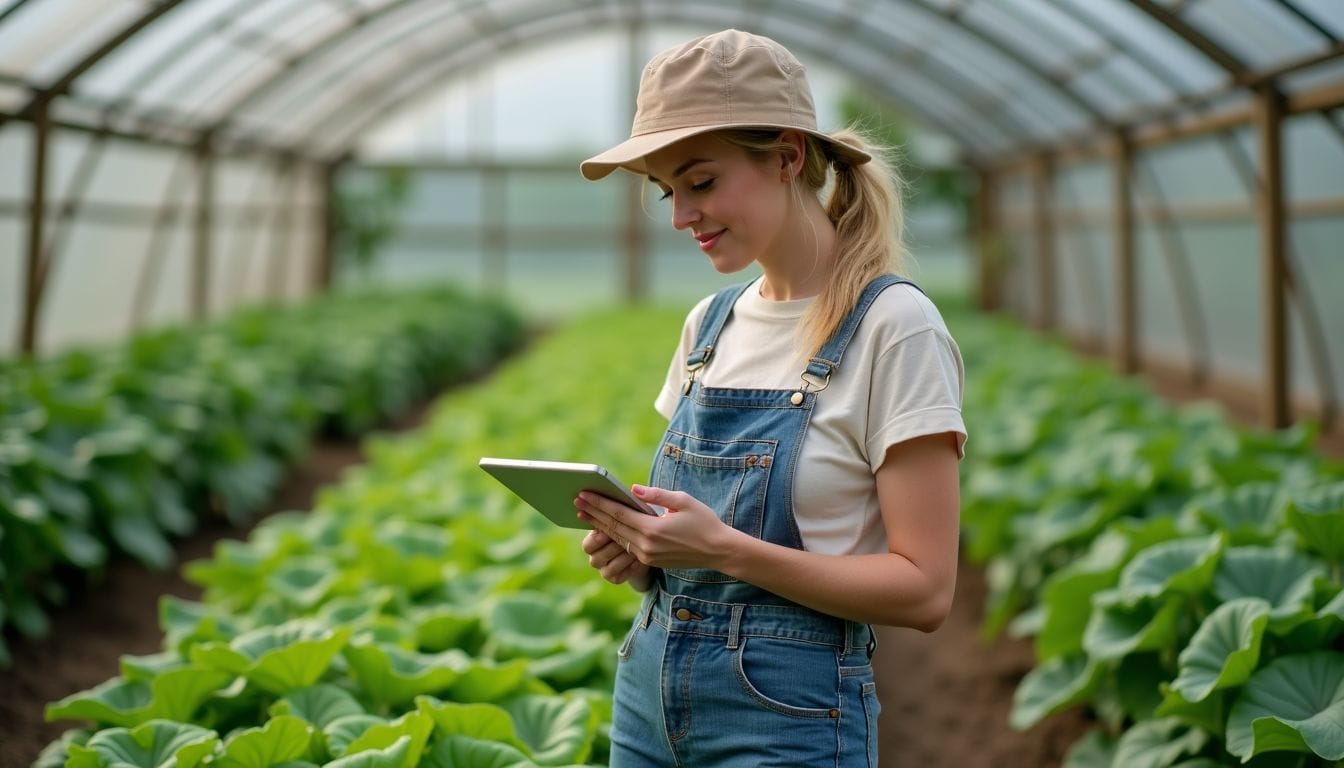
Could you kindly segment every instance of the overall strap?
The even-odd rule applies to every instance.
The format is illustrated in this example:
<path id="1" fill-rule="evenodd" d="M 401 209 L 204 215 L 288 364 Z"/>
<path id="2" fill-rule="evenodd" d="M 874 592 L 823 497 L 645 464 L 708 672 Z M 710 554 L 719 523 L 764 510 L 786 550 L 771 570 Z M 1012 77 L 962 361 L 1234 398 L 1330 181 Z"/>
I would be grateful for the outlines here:
<path id="1" fill-rule="evenodd" d="M 883 290 L 897 284 L 908 284 L 923 292 L 916 284 L 905 278 L 892 274 L 886 274 L 876 278 L 865 287 L 854 307 L 836 331 L 809 362 L 805 372 L 820 380 L 822 388 L 838 367 L 845 350 L 852 339 L 860 323 L 873 302 Z"/>
<path id="2" fill-rule="evenodd" d="M 697 370 L 708 363 L 718 338 L 737 300 L 749 286 L 751 282 L 730 286 L 719 291 L 713 298 L 701 323 L 697 333 L 695 344 L 686 361 L 687 369 L 692 371 Z"/>

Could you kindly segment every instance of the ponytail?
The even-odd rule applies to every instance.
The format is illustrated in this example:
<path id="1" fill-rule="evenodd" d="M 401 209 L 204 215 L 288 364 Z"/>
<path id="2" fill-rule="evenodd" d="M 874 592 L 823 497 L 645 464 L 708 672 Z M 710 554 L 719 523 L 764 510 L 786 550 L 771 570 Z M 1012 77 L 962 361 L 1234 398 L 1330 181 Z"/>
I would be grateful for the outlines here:
<path id="1" fill-rule="evenodd" d="M 827 215 L 837 231 L 831 278 L 804 315 L 799 326 L 799 345 L 809 359 L 837 331 L 867 285 L 877 277 L 892 272 L 901 273 L 905 266 L 903 181 L 884 148 L 853 127 L 831 133 L 830 137 L 866 151 L 873 159 L 860 165 L 852 165 L 831 152 L 829 142 L 805 133 L 807 144 L 804 165 L 797 181 L 818 196 L 828 180 L 833 178 L 833 188 L 824 205 Z M 756 154 L 787 149 L 777 131 L 739 130 L 725 132 L 725 139 Z"/>

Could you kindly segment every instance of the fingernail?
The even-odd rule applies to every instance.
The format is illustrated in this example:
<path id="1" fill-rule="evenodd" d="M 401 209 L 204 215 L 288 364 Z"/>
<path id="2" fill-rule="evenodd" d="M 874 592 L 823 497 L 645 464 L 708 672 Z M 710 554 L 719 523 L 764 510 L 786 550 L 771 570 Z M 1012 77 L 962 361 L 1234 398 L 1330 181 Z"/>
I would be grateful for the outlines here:
<path id="1" fill-rule="evenodd" d="M 632 485 L 632 490 L 635 494 L 639 496 L 644 496 L 648 494 L 649 488 L 645 486 L 637 484 Z"/>

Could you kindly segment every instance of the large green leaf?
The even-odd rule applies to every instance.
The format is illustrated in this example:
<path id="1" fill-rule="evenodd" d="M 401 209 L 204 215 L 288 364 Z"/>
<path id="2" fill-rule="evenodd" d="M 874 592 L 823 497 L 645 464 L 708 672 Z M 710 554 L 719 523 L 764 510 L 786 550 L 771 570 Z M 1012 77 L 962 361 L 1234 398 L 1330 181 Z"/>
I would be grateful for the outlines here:
<path id="1" fill-rule="evenodd" d="M 1271 620 L 1287 619 L 1313 609 L 1312 602 L 1315 580 L 1325 575 L 1325 568 L 1319 562 L 1299 553 L 1261 547 L 1235 547 L 1226 552 L 1214 577 L 1213 592 L 1221 601 L 1228 601 L 1248 597 L 1261 598 L 1269 603 Z"/>
<path id="2" fill-rule="evenodd" d="M 232 736 L 224 743 L 223 754 L 212 764 L 220 768 L 266 768 L 290 761 L 301 760 L 311 757 L 313 749 L 313 742 L 318 730 L 312 725 L 299 718 L 287 715 L 271 718 L 263 727 L 244 730 Z"/>
<path id="3" fill-rule="evenodd" d="M 414 740 L 409 736 L 401 736 L 392 744 L 384 748 L 363 750 L 355 754 L 351 754 L 326 764 L 323 768 L 414 768 L 420 764 L 412 755 Z"/>
<path id="4" fill-rule="evenodd" d="M 1098 660 L 1118 659 L 1134 651 L 1162 649 L 1175 642 L 1183 604 L 1179 598 L 1141 599 L 1133 604 L 1116 589 L 1096 594 L 1093 601 L 1093 609 L 1084 633 L 1083 646 L 1089 657 Z"/>
<path id="5" fill-rule="evenodd" d="M 1173 718 L 1140 721 L 1118 739 L 1113 764 L 1127 768 L 1169 768 L 1186 756 L 1195 756 L 1209 740 L 1208 734 L 1197 728 L 1190 728 Z"/>
<path id="6" fill-rule="evenodd" d="M 269 712 L 272 716 L 291 715 L 298 717 L 322 729 L 336 719 L 350 715 L 364 714 L 365 710 L 351 693 L 334 685 L 324 683 L 292 691 L 270 707 Z"/>
<path id="7" fill-rule="evenodd" d="M 1269 616 L 1270 605 L 1260 598 L 1239 598 L 1220 605 L 1205 618 L 1179 657 L 1179 674 L 1170 687 L 1190 702 L 1199 702 L 1215 690 L 1239 685 L 1247 680 L 1258 664 L 1261 642 Z"/>
<path id="8" fill-rule="evenodd" d="M 1089 731 L 1069 748 L 1064 757 L 1062 768 L 1113 768 L 1116 746 L 1116 741 L 1103 730 L 1095 729 Z"/>
<path id="9" fill-rule="evenodd" d="M 1042 604 L 1045 616 L 1036 638 L 1036 655 L 1039 662 L 1055 657 L 1076 654 L 1083 650 L 1083 636 L 1091 611 L 1092 596 L 1117 584 L 1123 560 L 1128 548 L 1128 542 L 1122 536 L 1100 536 L 1094 543 L 1088 556 L 1057 572 L 1048 579 L 1042 591 Z"/>
<path id="10" fill-rule="evenodd" d="M 440 693 L 450 687 L 471 663 L 470 658 L 460 651 L 451 650 L 436 654 L 422 654 L 406 650 L 390 644 L 355 642 L 346 647 L 344 654 L 354 676 L 368 695 L 381 704 L 391 706 L 403 704 L 420 695 Z"/>
<path id="11" fill-rule="evenodd" d="M 67 768 L 195 768 L 213 754 L 219 742 L 218 736 L 214 731 L 197 726 L 163 720 L 154 720 L 142 724 L 132 729 L 114 728 L 101 731 L 91 736 L 83 746 L 72 742 L 68 747 Z"/>
<path id="12" fill-rule="evenodd" d="M 1296 532 L 1303 547 L 1319 554 L 1332 563 L 1344 564 L 1344 482 L 1339 482 L 1302 493 L 1296 494 L 1290 500 L 1287 510 L 1287 519 Z"/>
<path id="13" fill-rule="evenodd" d="M 190 721 L 200 704 L 213 692 L 222 688 L 235 678 L 233 674 L 216 670 L 189 667 L 161 673 L 148 682 L 115 677 L 90 690 L 74 694 L 47 706 L 44 717 L 49 721 L 64 719 L 86 719 L 105 724 L 130 728 L 155 719 Z"/>
<path id="14" fill-rule="evenodd" d="M 497 658 L 506 659 L 519 657 L 542 658 L 567 650 L 577 643 L 586 642 L 588 635 L 588 622 L 578 621 L 561 613 L 554 599 L 538 592 L 519 592 L 498 598 L 486 617 L 485 626 L 487 630 L 489 652 Z"/>
<path id="15" fill-rule="evenodd" d="M 1225 537 L 1219 533 L 1206 537 L 1168 541 L 1151 546 L 1137 553 L 1122 571 L 1117 592 L 1131 602 L 1144 598 L 1154 598 L 1172 595 L 1189 596 L 1205 591 L 1211 582 L 1224 547 Z"/>
<path id="16" fill-rule="evenodd" d="M 267 691 L 280 695 L 314 684 L 345 645 L 351 631 L 345 628 L 331 629 L 309 621 L 293 621 L 280 626 L 257 629 L 239 636 L 229 643 L 204 643 L 191 648 L 191 660 L 204 666 L 241 675 Z"/>
<path id="17" fill-rule="evenodd" d="M 1082 654 L 1074 656 L 1053 658 L 1035 667 L 1027 673 L 1015 691 L 1009 722 L 1014 729 L 1025 730 L 1049 715 L 1063 710 L 1070 706 L 1088 700 L 1095 692 L 1102 678 L 1102 668 Z"/>
<path id="18" fill-rule="evenodd" d="M 1314 753 L 1327 760 L 1344 760 L 1344 654 L 1324 650 L 1317 652 L 1287 656 L 1276 659 L 1254 673 L 1244 686 L 1229 715 L 1226 740 L 1227 751 L 1245 760 L 1264 752 L 1282 750 Z"/>
<path id="19" fill-rule="evenodd" d="M 416 700 L 417 709 L 431 718 L 435 725 L 435 734 L 441 736 L 461 735 L 477 739 L 504 743 L 526 752 L 531 748 L 519 736 L 511 714 L 501 707 L 489 704 L 462 704 L 451 702 L 441 702 L 431 697 L 421 697 Z"/>
<path id="20" fill-rule="evenodd" d="M 530 748 L 532 761 L 544 766 L 553 766 L 586 761 L 590 755 L 597 728 L 596 718 L 587 702 L 583 698 L 560 696 L 529 695 L 507 700 L 503 706 L 511 714 L 519 736 Z"/>
<path id="21" fill-rule="evenodd" d="M 1197 521 L 1200 528 L 1210 532 L 1222 531 L 1228 535 L 1230 545 L 1269 545 L 1283 525 L 1286 497 L 1281 486 L 1272 482 L 1249 483 L 1234 487 L 1218 487 L 1190 502 L 1183 511 L 1185 518 L 1192 522 Z"/>
<path id="22" fill-rule="evenodd" d="M 438 742 L 425 756 L 419 768 L 535 768 L 536 764 L 530 761 L 524 753 L 509 745 L 493 741 L 482 740 L 460 735 L 451 735 Z"/>
<path id="23" fill-rule="evenodd" d="M 406 738 L 410 740 L 404 753 L 406 762 L 402 765 L 406 768 L 415 768 L 435 727 L 434 719 L 422 712 L 412 711 L 389 723 L 373 724 L 343 750 L 342 755 L 352 755 L 368 750 L 380 750 L 390 747 Z"/>

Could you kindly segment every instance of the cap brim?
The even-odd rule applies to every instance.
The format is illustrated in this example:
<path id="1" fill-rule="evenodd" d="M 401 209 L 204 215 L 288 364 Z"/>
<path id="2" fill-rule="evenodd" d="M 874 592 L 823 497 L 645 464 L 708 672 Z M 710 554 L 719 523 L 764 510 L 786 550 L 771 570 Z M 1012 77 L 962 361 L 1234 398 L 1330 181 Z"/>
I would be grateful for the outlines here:
<path id="1" fill-rule="evenodd" d="M 588 180 L 600 180 L 620 167 L 643 176 L 648 173 L 643 159 L 648 155 L 683 139 L 705 133 L 727 129 L 749 129 L 754 128 L 788 130 L 799 130 L 816 136 L 826 141 L 851 164 L 858 165 L 871 160 L 871 155 L 855 147 L 835 140 L 824 133 L 787 125 L 749 123 L 738 125 L 693 126 L 649 133 L 630 138 L 618 145 L 580 163 L 581 174 Z"/>

